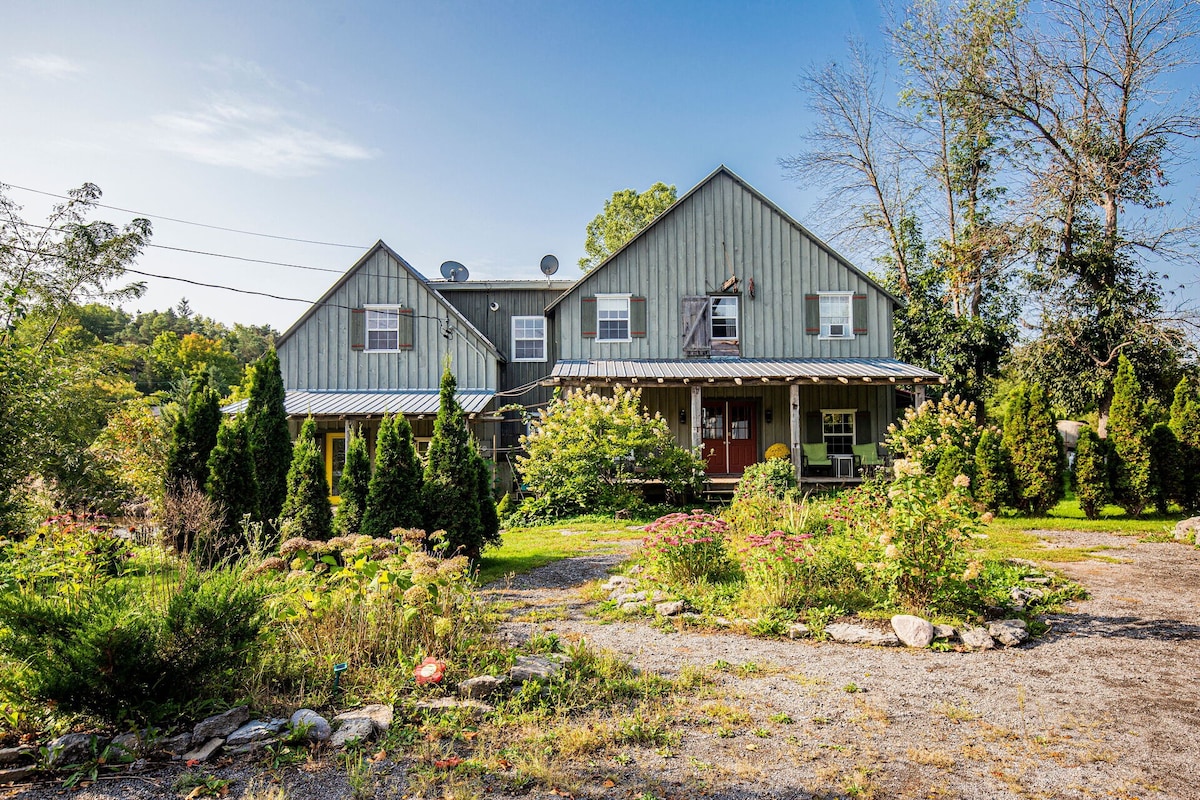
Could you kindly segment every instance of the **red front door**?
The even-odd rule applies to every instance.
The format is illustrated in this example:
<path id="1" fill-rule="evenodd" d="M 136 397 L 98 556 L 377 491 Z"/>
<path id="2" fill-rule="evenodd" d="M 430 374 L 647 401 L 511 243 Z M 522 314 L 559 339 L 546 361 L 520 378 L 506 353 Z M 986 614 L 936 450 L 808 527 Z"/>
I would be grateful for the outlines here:
<path id="1" fill-rule="evenodd" d="M 748 465 L 756 462 L 758 450 L 755 404 L 750 401 L 708 401 L 703 403 L 702 432 L 703 452 L 707 462 L 707 471 L 712 474 L 741 474 Z"/>

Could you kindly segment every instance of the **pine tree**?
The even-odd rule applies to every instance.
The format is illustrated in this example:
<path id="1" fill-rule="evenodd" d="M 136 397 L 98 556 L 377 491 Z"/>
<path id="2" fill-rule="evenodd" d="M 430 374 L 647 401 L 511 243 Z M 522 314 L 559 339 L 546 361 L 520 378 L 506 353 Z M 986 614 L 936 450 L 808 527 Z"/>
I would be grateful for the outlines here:
<path id="1" fill-rule="evenodd" d="M 491 503 L 491 497 L 480 498 L 478 466 L 473 456 L 464 413 L 455 398 L 456 380 L 447 365 L 441 381 L 439 409 L 429 450 L 424 476 L 423 496 L 426 525 L 429 531 L 444 530 L 446 537 L 446 553 L 451 554 L 461 553 L 473 559 L 479 558 L 484 542 L 480 505 L 481 499 Z"/>
<path id="2" fill-rule="evenodd" d="M 1170 414 L 1170 425 L 1179 443 L 1181 470 L 1178 501 L 1187 514 L 1200 510 L 1200 401 L 1194 379 L 1185 375 L 1176 386 Z"/>
<path id="3" fill-rule="evenodd" d="M 1012 469 L 1012 484 L 1015 503 L 1030 514 L 1044 514 L 1062 495 L 1061 442 L 1047 396 L 1039 386 L 1020 386 L 1012 398 L 1004 428 L 1003 444 L 1010 454 Z"/>
<path id="4" fill-rule="evenodd" d="M 340 500 L 333 523 L 334 532 L 339 535 L 352 535 L 362 532 L 364 514 L 367 504 L 368 489 L 371 476 L 371 469 L 366 440 L 359 430 L 352 428 L 349 433 L 346 450 L 345 462 L 338 486 L 338 493 Z"/>
<path id="5" fill-rule="evenodd" d="M 477 490 L 479 499 L 481 536 L 484 547 L 493 544 L 498 544 L 500 539 L 500 519 L 493 489 L 492 472 L 479 450 L 476 441 L 473 437 L 470 441 L 477 478 Z"/>
<path id="6" fill-rule="evenodd" d="M 268 522 L 276 520 L 280 513 L 287 494 L 287 477 L 292 458 L 292 445 L 284 403 L 285 394 L 278 356 L 273 346 L 257 360 L 253 366 L 246 410 L 249 446 L 254 459 L 255 473 L 259 488 L 259 507 L 256 511 L 256 518 Z"/>
<path id="7" fill-rule="evenodd" d="M 421 490 L 423 481 L 421 469 L 415 451 L 411 426 L 403 415 L 385 415 L 377 435 L 375 468 L 370 478 L 368 492 L 362 520 L 361 533 L 375 537 L 385 537 L 395 528 L 421 528 L 424 524 Z"/>
<path id="8" fill-rule="evenodd" d="M 165 480 L 165 491 L 177 495 L 186 484 L 203 491 L 208 479 L 208 459 L 216 443 L 222 417 L 219 398 L 209 381 L 207 374 L 198 370 L 193 376 L 185 410 L 177 419 L 173 427 L 171 444 L 169 448 Z"/>
<path id="9" fill-rule="evenodd" d="M 1097 519 L 1103 507 L 1110 499 L 1109 470 L 1107 463 L 1108 446 L 1106 441 L 1099 438 L 1095 431 L 1085 426 L 1080 431 L 1077 443 L 1073 471 L 1073 480 L 1076 497 L 1085 516 L 1089 519 Z"/>
<path id="10" fill-rule="evenodd" d="M 219 559 L 232 554 L 243 542 L 241 523 L 244 516 L 256 514 L 258 507 L 257 484 L 254 471 L 254 464 L 248 444 L 246 417 L 239 415 L 225 420 L 218 433 L 217 442 L 208 459 L 209 476 L 206 488 L 207 494 L 222 511 L 218 534 L 217 551 L 213 554 Z"/>
<path id="11" fill-rule="evenodd" d="M 949 494 L 954 488 L 954 480 L 960 475 L 965 475 L 970 481 L 969 486 L 973 488 L 975 484 L 974 477 L 974 457 L 956 444 L 952 444 L 942 450 L 935 473 L 935 479 L 939 493 L 943 495 Z"/>
<path id="12" fill-rule="evenodd" d="M 331 536 L 332 515 L 323 459 L 316 442 L 316 427 L 313 419 L 309 416 L 302 426 L 293 448 L 293 456 L 287 476 L 287 495 L 280 514 L 280 532 L 284 538 L 300 537 L 312 540 L 328 540 Z"/>
<path id="13" fill-rule="evenodd" d="M 1180 502 L 1183 465 L 1180 443 L 1168 423 L 1159 422 L 1150 430 L 1149 445 L 1151 458 L 1150 493 L 1156 511 L 1163 515 L 1167 514 L 1170 502 Z"/>
<path id="14" fill-rule="evenodd" d="M 975 472 L 976 476 L 974 498 L 988 510 L 995 511 L 1012 502 L 1012 467 L 1002 443 L 1001 436 L 994 429 L 986 428 L 981 435 L 975 453 Z"/>
<path id="15" fill-rule="evenodd" d="M 1144 417 L 1142 390 L 1131 363 L 1123 354 L 1119 360 L 1108 424 L 1108 434 L 1111 445 L 1114 501 L 1131 516 L 1138 516 L 1151 501 L 1151 457 L 1147 422 Z"/>

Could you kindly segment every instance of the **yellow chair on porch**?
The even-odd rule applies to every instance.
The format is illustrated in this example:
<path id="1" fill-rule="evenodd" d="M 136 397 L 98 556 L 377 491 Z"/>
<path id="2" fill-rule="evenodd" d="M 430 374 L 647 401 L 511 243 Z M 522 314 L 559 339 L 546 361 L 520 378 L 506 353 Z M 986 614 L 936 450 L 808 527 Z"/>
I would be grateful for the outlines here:
<path id="1" fill-rule="evenodd" d="M 822 442 L 816 443 L 806 443 L 802 444 L 802 472 L 807 476 L 813 468 L 827 468 L 832 472 L 832 462 L 829 457 L 826 444 Z"/>

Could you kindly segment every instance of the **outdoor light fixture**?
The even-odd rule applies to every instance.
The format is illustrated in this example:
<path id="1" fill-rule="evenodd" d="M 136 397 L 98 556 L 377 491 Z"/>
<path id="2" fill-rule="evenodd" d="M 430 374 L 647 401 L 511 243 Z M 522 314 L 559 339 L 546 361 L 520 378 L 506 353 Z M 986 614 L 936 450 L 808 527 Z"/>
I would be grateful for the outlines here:
<path id="1" fill-rule="evenodd" d="M 769 408 L 765 410 L 765 420 L 769 425 L 772 421 L 773 415 L 773 410 Z"/>
<path id="2" fill-rule="evenodd" d="M 680 424 L 687 424 L 687 411 L 685 408 L 681 408 L 679 412 L 679 420 Z"/>

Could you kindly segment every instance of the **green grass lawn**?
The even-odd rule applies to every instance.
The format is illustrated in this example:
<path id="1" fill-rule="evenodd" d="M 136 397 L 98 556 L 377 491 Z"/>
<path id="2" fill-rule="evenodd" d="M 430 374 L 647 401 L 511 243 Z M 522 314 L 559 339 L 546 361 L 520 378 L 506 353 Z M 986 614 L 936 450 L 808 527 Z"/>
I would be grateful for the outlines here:
<path id="1" fill-rule="evenodd" d="M 1064 562 L 1088 559 L 1115 560 L 1112 556 L 1106 555 L 1104 546 L 1087 547 L 1049 548 L 1033 531 L 1077 531 L 1102 532 L 1139 537 L 1169 535 L 1177 522 L 1185 516 L 1181 513 L 1164 515 L 1146 514 L 1138 518 L 1130 518 L 1117 506 L 1106 506 L 1097 520 L 1086 520 L 1076 500 L 1062 500 L 1044 516 L 998 516 L 983 529 L 986 537 L 978 540 L 982 552 L 989 557 L 1002 558 L 1016 558 L 1054 562 Z"/>
<path id="2" fill-rule="evenodd" d="M 592 553 L 613 552 L 621 542 L 638 541 L 644 536 L 640 531 L 630 529 L 642 523 L 634 521 L 615 521 L 608 515 L 591 515 L 562 520 L 548 525 L 507 529 L 503 532 L 501 546 L 485 551 L 480 563 L 479 582 L 483 584 L 498 580 L 510 573 L 523 573 L 561 559 Z"/>

